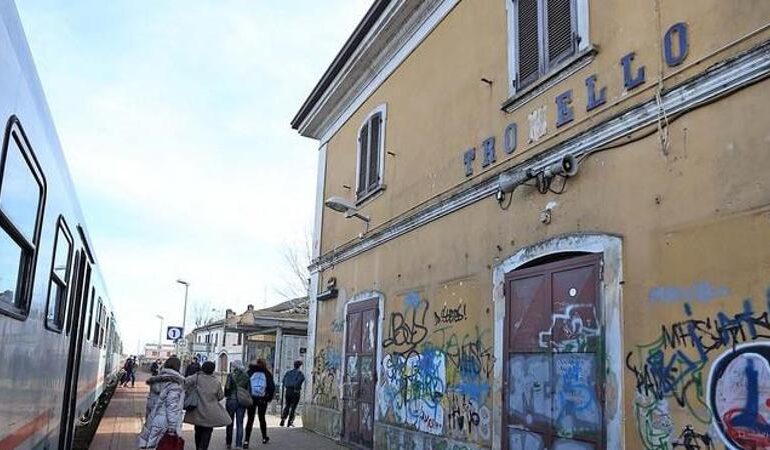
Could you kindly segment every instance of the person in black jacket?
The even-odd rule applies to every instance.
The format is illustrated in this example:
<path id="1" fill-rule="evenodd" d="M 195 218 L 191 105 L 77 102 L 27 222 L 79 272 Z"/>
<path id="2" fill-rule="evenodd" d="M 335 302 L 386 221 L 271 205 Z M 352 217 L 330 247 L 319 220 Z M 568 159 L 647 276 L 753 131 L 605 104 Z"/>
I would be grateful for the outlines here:
<path id="1" fill-rule="evenodd" d="M 268 403 L 273 400 L 275 389 L 274 379 L 272 374 L 269 370 L 264 359 L 258 359 L 255 364 L 249 364 L 248 374 L 251 382 L 252 390 L 253 405 L 247 409 L 247 421 L 243 448 L 247 450 L 253 426 L 255 411 L 258 417 L 260 428 L 264 443 L 268 443 L 267 429 L 265 417 Z"/>

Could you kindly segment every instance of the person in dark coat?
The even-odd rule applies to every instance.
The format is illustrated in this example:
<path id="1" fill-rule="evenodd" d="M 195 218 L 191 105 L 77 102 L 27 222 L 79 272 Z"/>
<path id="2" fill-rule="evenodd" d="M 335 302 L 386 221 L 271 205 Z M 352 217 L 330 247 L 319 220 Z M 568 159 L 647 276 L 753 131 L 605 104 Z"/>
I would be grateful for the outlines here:
<path id="1" fill-rule="evenodd" d="M 184 376 L 187 377 L 191 376 L 195 374 L 202 369 L 197 360 L 198 359 L 193 359 L 190 364 L 186 367 Z"/>
<path id="2" fill-rule="evenodd" d="M 241 388 L 247 392 L 250 392 L 250 386 L 249 377 L 243 365 L 242 361 L 237 360 L 232 362 L 232 370 L 228 378 L 224 388 L 224 392 L 226 399 L 226 409 L 234 423 L 227 425 L 225 439 L 227 448 L 230 450 L 233 438 L 233 428 L 235 428 L 235 448 L 241 448 L 243 436 L 243 423 L 244 413 L 247 411 L 248 405 L 242 404 L 238 397 L 238 388 Z"/>
<path id="3" fill-rule="evenodd" d="M 160 368 L 159 360 L 157 360 L 153 362 L 151 366 L 151 372 L 153 376 L 157 376 Z"/>
<path id="4" fill-rule="evenodd" d="M 288 426 L 293 427 L 296 409 L 300 399 L 301 395 L 302 386 L 305 379 L 304 375 L 300 369 L 302 362 L 298 360 L 294 362 L 294 369 L 289 371 L 284 375 L 282 383 L 285 394 L 285 405 L 281 415 L 280 425 L 284 426 L 285 421 L 288 417 Z"/>
<path id="5" fill-rule="evenodd" d="M 122 386 L 125 387 L 127 386 L 129 381 L 130 381 L 133 388 L 135 384 L 135 373 L 136 367 L 135 360 L 131 357 L 126 360 L 126 361 L 123 367 L 125 373 L 122 380 Z"/>
<path id="6" fill-rule="evenodd" d="M 252 390 L 253 405 L 247 409 L 247 415 L 246 434 L 243 449 L 248 448 L 248 443 L 250 439 L 256 412 L 259 420 L 260 429 L 264 443 L 268 443 L 267 429 L 265 417 L 266 412 L 269 402 L 273 400 L 275 392 L 275 386 L 273 376 L 269 370 L 264 359 L 258 359 L 255 364 L 250 364 L 248 374 L 251 382 Z M 260 388 L 261 384 L 264 383 L 264 388 Z"/>

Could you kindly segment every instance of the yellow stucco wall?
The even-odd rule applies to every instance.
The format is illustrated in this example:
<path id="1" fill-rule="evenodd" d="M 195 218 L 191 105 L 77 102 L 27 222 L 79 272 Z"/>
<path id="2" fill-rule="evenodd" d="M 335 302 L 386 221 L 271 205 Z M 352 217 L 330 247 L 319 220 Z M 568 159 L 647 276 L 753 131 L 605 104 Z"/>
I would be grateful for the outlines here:
<path id="1" fill-rule="evenodd" d="M 760 413 L 769 413 L 770 356 L 770 245 L 770 194 L 766 173 L 770 163 L 770 132 L 764 122 L 770 97 L 770 82 L 765 81 L 676 119 L 669 127 L 670 148 L 663 153 L 658 134 L 590 156 L 562 194 L 540 194 L 528 186 L 515 190 L 509 210 L 502 210 L 494 198 L 488 198 L 321 272 L 321 281 L 336 277 L 340 292 L 338 299 L 318 303 L 313 391 L 315 404 L 341 410 L 339 401 L 345 302 L 357 293 L 376 290 L 385 296 L 384 311 L 380 312 L 382 331 L 378 421 L 485 447 L 493 446 L 500 439 L 491 432 L 504 404 L 502 393 L 493 389 L 493 373 L 485 369 L 495 345 L 492 288 L 492 270 L 516 251 L 556 236 L 588 232 L 610 233 L 622 237 L 622 335 L 602 338 L 621 342 L 626 365 L 604 396 L 623 396 L 623 411 L 604 411 L 620 417 L 625 448 L 662 450 L 677 442 L 686 425 L 722 444 L 727 425 L 718 425 L 729 409 L 745 407 L 749 361 L 757 366 Z M 770 21 L 770 1 L 700 2 L 661 1 L 659 19 L 653 2 L 624 1 L 590 2 L 591 41 L 600 50 L 591 64 L 509 115 L 499 108 L 507 96 L 506 10 L 502 1 L 463 0 L 328 143 L 324 199 L 332 195 L 353 196 L 342 185 L 355 186 L 355 138 L 360 122 L 376 105 L 388 104 L 386 146 L 385 179 L 387 190 L 362 206 L 374 228 L 428 200 L 512 165 L 653 95 L 660 69 L 669 86 L 694 75 L 716 62 L 769 38 L 764 32 L 727 46 Z M 407 359 L 414 348 L 423 355 L 437 349 L 443 352 L 442 430 L 429 430 L 431 424 L 405 424 L 396 401 L 387 393 L 399 388 L 388 381 L 394 353 Z M 689 25 L 689 54 L 682 67 L 661 69 L 661 36 L 671 24 L 682 21 Z M 362 231 L 361 223 L 327 211 L 323 212 L 322 254 L 354 238 Z M 498 139 L 497 164 L 483 171 L 477 154 L 474 178 L 465 178 L 461 152 L 494 134 Z M 624 93 L 620 57 L 635 50 L 637 63 L 647 67 L 647 83 L 631 93 Z M 466 408 L 458 394 L 463 378 L 451 352 L 470 358 L 479 369 L 476 391 L 464 397 L 478 400 Z M 584 78 L 595 73 L 607 88 L 608 104 L 586 115 Z M 570 88 L 574 93 L 575 121 L 556 132 L 554 96 Z M 539 143 L 527 143 L 527 113 L 544 104 L 548 111 L 548 133 Z M 502 131 L 510 121 L 519 124 L 518 149 L 510 158 L 501 150 Z M 678 369 L 656 379 L 651 354 Z M 539 221 L 542 209 L 554 202 L 550 224 Z M 770 448 L 770 439 L 759 437 L 759 448 Z M 478 81 L 482 76 L 495 81 L 491 88 Z M 411 375 L 402 360 L 400 377 Z M 749 357 L 733 349 L 750 348 Z M 465 426 L 458 426 L 458 417 L 465 414 Z M 723 397 L 708 400 L 712 390 Z"/>

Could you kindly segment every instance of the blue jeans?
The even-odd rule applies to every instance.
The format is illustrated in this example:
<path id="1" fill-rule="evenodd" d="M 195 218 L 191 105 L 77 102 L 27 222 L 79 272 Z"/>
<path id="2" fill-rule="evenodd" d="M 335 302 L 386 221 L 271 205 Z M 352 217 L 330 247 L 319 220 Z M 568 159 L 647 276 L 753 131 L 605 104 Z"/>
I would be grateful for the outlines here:
<path id="1" fill-rule="evenodd" d="M 237 426 L 236 427 L 235 447 L 241 447 L 243 442 L 243 435 L 244 431 L 243 424 L 244 415 L 246 408 L 242 407 L 237 400 L 228 398 L 226 401 L 226 409 L 231 419 L 235 417 L 234 422 L 226 426 L 226 445 L 232 445 L 232 437 L 233 425 Z"/>

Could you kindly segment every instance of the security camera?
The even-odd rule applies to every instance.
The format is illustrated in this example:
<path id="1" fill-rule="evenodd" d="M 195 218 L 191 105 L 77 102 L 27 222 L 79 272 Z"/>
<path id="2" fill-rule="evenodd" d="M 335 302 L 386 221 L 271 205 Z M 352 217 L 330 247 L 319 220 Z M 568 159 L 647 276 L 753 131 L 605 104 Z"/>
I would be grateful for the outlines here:
<path id="1" fill-rule="evenodd" d="M 578 168 L 578 164 L 574 156 L 569 154 L 564 156 L 561 160 L 547 166 L 543 171 L 544 176 L 547 178 L 551 178 L 557 175 L 560 175 L 566 177 L 571 177 L 577 174 Z"/>

